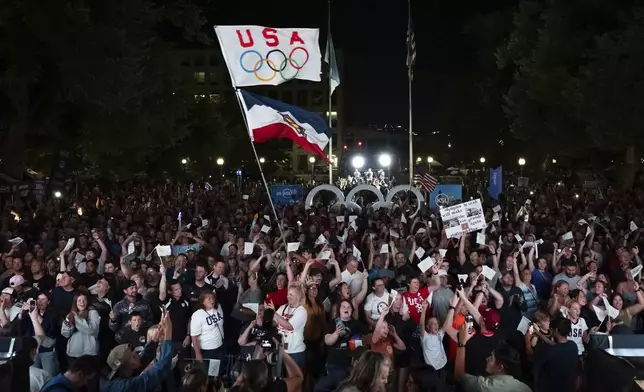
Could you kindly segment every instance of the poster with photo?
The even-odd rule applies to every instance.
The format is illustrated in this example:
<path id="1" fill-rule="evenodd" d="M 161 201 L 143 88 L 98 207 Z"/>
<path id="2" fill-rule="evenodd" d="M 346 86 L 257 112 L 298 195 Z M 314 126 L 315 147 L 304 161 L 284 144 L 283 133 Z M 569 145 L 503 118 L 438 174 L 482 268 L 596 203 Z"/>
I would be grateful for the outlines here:
<path id="1" fill-rule="evenodd" d="M 440 209 L 441 218 L 448 238 L 458 238 L 463 231 L 469 232 L 485 229 L 487 226 L 482 206 L 480 199 L 476 199 L 449 207 Z"/>

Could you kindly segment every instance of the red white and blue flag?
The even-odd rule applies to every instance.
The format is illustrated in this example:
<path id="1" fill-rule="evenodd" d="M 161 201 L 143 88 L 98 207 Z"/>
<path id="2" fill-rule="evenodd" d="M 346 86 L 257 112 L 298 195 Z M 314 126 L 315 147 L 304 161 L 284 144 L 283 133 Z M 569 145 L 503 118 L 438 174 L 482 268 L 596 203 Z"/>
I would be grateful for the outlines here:
<path id="1" fill-rule="evenodd" d="M 331 163 L 324 151 L 329 142 L 331 131 L 323 118 L 319 115 L 285 103 L 269 98 L 257 95 L 244 90 L 237 90 L 244 110 L 251 139 L 259 143 L 278 138 L 288 138 L 307 151 L 317 155 L 327 163 Z"/>

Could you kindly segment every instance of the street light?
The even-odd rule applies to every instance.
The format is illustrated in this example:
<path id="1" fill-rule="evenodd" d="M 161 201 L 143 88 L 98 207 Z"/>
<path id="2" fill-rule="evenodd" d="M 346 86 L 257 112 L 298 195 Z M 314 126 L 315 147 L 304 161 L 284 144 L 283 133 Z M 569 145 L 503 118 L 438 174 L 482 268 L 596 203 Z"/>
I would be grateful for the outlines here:
<path id="1" fill-rule="evenodd" d="M 62 193 L 59 191 L 55 191 L 54 193 L 54 197 L 56 198 L 60 198 L 62 197 Z"/>
<path id="2" fill-rule="evenodd" d="M 312 164 L 314 164 L 316 160 L 315 157 L 311 156 L 309 159 L 309 162 Z M 260 161 L 261 163 L 261 158 Z"/>
<path id="3" fill-rule="evenodd" d="M 427 161 L 429 164 L 433 163 L 434 159 L 431 157 L 427 157 Z"/>
<path id="4" fill-rule="evenodd" d="M 220 177 L 224 177 L 223 172 L 224 159 L 220 157 L 221 158 L 217 158 L 216 163 L 220 168 Z"/>
<path id="5" fill-rule="evenodd" d="M 364 157 L 363 157 L 359 155 L 353 157 L 351 162 L 352 166 L 356 169 L 360 169 L 365 165 L 365 161 Z"/>
<path id="6" fill-rule="evenodd" d="M 387 168 L 387 176 L 389 179 L 390 175 L 390 167 L 392 160 L 391 156 L 389 154 L 383 153 L 384 154 L 380 154 L 378 158 L 379 164 L 383 167 Z"/>
<path id="7" fill-rule="evenodd" d="M 479 160 L 482 164 L 486 162 L 486 158 L 485 157 L 481 157 Z"/>
<path id="8" fill-rule="evenodd" d="M 416 162 L 416 163 L 420 163 L 422 160 L 422 158 L 421 157 L 417 157 Z"/>
<path id="9" fill-rule="evenodd" d="M 186 158 L 183 158 L 181 161 L 181 163 L 184 165 L 188 163 L 186 162 L 188 162 Z"/>
<path id="10" fill-rule="evenodd" d="M 427 158 L 428 168 L 428 172 L 431 173 L 431 165 L 434 161 L 433 157 L 428 156 Z"/>
<path id="11" fill-rule="evenodd" d="M 556 164 L 557 162 L 557 160 L 553 158 L 552 161 L 553 164 Z"/>
<path id="12" fill-rule="evenodd" d="M 520 176 L 523 177 L 523 167 L 526 163 L 526 160 L 523 158 L 519 158 L 518 163 L 520 167 Z"/>
<path id="13" fill-rule="evenodd" d="M 259 162 L 262 164 L 266 163 L 265 162 L 265 158 L 264 157 L 260 157 L 262 158 L 259 158 Z"/>

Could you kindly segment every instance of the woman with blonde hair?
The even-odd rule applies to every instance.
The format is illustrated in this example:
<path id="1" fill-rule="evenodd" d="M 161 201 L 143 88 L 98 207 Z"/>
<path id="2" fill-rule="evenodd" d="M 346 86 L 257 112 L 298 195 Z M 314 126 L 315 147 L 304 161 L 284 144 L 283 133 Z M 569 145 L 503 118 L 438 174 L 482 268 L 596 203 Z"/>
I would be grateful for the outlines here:
<path id="1" fill-rule="evenodd" d="M 366 351 L 353 366 L 349 377 L 342 382 L 337 389 L 337 392 L 385 392 L 391 365 L 389 358 L 384 354 L 372 351 Z"/>
<path id="2" fill-rule="evenodd" d="M 274 320 L 277 325 L 278 330 L 283 337 L 283 341 L 285 348 L 285 352 L 289 354 L 295 362 L 300 368 L 304 367 L 306 360 L 304 337 L 304 332 L 308 316 L 306 308 L 304 306 L 306 297 L 304 286 L 299 281 L 289 284 L 287 296 L 287 304 L 283 305 L 276 311 L 273 303 L 267 303 L 265 308 L 275 310 Z"/>
<path id="3" fill-rule="evenodd" d="M 193 348 L 196 360 L 213 359 L 217 359 L 222 360 L 224 356 L 224 325 L 223 312 L 221 306 L 217 301 L 214 292 L 201 292 L 199 300 L 200 306 L 192 315 L 190 323 L 190 334 Z"/>
<path id="4" fill-rule="evenodd" d="M 74 297 L 72 304 L 71 312 L 67 315 L 61 326 L 61 334 L 65 337 L 69 339 L 67 345 L 67 355 L 71 358 L 77 358 L 86 355 L 91 355 L 96 356 L 99 352 L 98 337 L 100 322 L 100 314 L 95 310 L 89 308 L 89 299 L 87 294 L 83 293 L 77 293 Z"/>

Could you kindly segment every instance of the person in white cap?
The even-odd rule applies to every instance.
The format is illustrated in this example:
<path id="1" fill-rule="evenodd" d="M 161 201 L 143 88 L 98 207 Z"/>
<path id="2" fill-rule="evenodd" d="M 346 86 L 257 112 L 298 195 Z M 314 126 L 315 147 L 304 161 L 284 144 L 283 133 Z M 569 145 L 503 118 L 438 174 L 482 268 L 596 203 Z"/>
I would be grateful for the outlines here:
<path id="1" fill-rule="evenodd" d="M 9 282 L 9 286 L 14 290 L 15 300 L 17 302 L 26 302 L 29 297 L 27 289 L 25 291 L 26 285 L 26 281 L 22 275 L 14 275 Z"/>
<path id="2" fill-rule="evenodd" d="M 4 330 L 11 327 L 10 325 L 14 320 L 21 312 L 21 307 L 15 305 L 15 296 L 16 294 L 14 288 L 6 288 L 1 291 L 0 297 L 0 329 Z"/>

